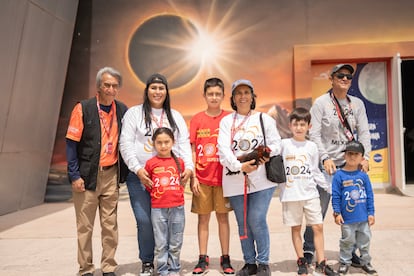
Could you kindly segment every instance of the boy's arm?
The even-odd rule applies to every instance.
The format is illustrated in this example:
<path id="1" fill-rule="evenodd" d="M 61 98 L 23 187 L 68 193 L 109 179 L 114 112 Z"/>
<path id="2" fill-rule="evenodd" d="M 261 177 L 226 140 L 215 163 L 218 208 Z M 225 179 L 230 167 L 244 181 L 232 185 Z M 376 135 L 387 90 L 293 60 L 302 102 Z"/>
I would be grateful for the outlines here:
<path id="1" fill-rule="evenodd" d="M 319 153 L 317 147 L 315 143 L 311 142 L 313 146 L 311 147 L 314 149 L 311 155 L 311 169 L 313 177 L 314 180 L 317 185 L 326 191 L 331 194 L 332 192 L 331 183 L 328 183 L 328 182 L 323 174 L 319 168 Z"/>
<path id="2" fill-rule="evenodd" d="M 191 190 L 195 196 L 198 196 L 200 194 L 199 187 L 199 182 L 197 177 L 196 176 L 197 165 L 196 158 L 196 146 L 193 142 L 191 145 L 192 151 L 193 161 L 195 165 L 195 171 L 190 182 L 190 186 Z"/>
<path id="3" fill-rule="evenodd" d="M 341 185 L 341 181 L 337 174 L 335 174 L 335 175 L 332 182 L 332 198 L 331 203 L 332 201 L 332 206 L 334 213 L 341 213 L 341 188 L 340 190 Z"/>
<path id="4" fill-rule="evenodd" d="M 374 195 L 371 182 L 370 181 L 369 176 L 365 173 L 366 178 L 365 183 L 366 183 L 365 187 L 367 198 L 367 202 L 368 222 L 370 226 L 371 226 L 375 224 L 375 212 L 374 199 Z"/>
<path id="5" fill-rule="evenodd" d="M 372 189 L 372 185 L 368 176 L 365 172 L 365 187 L 367 199 L 367 211 L 369 216 L 373 216 L 375 215 L 374 198 L 374 194 Z"/>
<path id="6" fill-rule="evenodd" d="M 340 181 L 341 183 L 340 178 L 335 175 L 332 182 L 332 202 L 333 214 L 334 220 L 337 225 L 342 225 L 344 222 L 341 212 L 341 193 L 340 186 L 341 188 Z"/>

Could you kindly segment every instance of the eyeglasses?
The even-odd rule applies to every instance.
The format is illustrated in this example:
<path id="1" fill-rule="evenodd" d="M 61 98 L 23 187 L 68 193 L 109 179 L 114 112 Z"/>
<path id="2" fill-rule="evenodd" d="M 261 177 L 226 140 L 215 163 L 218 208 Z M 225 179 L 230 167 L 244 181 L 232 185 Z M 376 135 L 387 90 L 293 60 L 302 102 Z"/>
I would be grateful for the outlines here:
<path id="1" fill-rule="evenodd" d="M 335 75 L 338 79 L 343 79 L 345 76 L 347 80 L 351 80 L 353 78 L 352 74 L 338 73 Z"/>
<path id="2" fill-rule="evenodd" d="M 107 82 L 103 83 L 103 87 L 106 89 L 110 89 L 111 87 L 115 90 L 118 90 L 119 88 L 119 84 L 117 84 L 105 83 Z"/>

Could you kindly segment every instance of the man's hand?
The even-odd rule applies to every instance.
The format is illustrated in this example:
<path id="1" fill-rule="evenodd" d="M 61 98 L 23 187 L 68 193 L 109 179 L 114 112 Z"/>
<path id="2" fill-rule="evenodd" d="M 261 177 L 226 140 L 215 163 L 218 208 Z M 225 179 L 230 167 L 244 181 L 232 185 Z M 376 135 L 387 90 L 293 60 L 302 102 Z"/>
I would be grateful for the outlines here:
<path id="1" fill-rule="evenodd" d="M 367 173 L 369 170 L 369 161 L 365 159 L 363 159 L 363 160 L 360 164 L 361 170 Z"/>
<path id="2" fill-rule="evenodd" d="M 84 180 L 81 178 L 78 179 L 73 181 L 72 182 L 72 191 L 75 192 L 83 192 L 85 191 Z"/>
<path id="3" fill-rule="evenodd" d="M 325 170 L 329 175 L 333 175 L 336 171 L 336 166 L 333 160 L 331 159 L 326 159 L 323 164 L 323 166 Z"/>

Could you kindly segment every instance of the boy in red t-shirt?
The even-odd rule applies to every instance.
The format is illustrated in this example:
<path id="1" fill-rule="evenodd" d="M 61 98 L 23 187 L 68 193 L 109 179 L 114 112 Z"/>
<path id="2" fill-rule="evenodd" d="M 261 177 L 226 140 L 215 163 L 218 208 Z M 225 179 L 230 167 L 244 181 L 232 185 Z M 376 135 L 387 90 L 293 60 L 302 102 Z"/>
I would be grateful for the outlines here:
<path id="1" fill-rule="evenodd" d="M 230 112 L 221 109 L 221 105 L 224 95 L 224 83 L 218 78 L 210 78 L 205 81 L 203 96 L 207 104 L 207 109 L 196 114 L 190 121 L 190 141 L 192 146 L 193 158 L 195 165 L 196 176 L 193 181 L 191 187 L 193 194 L 191 212 L 198 214 L 198 230 L 199 252 L 199 260 L 193 271 L 194 275 L 206 273 L 209 265 L 209 258 L 207 254 L 207 248 L 209 232 L 209 223 L 211 211 L 215 211 L 219 229 L 219 236 L 221 247 L 222 255 L 220 259 L 220 264 L 224 274 L 234 274 L 234 270 L 231 265 L 229 255 L 229 226 L 228 213 L 232 210 L 228 199 L 223 197 L 222 182 L 222 166 L 219 161 L 217 146 L 217 139 L 220 120 Z"/>
<path id="2" fill-rule="evenodd" d="M 153 227 L 155 244 L 155 251 L 158 252 L 157 267 L 158 274 L 164 276 L 168 275 L 173 276 L 178 276 L 181 268 L 180 259 L 180 254 L 182 246 L 185 222 L 184 201 L 184 183 L 181 183 L 181 174 L 185 170 L 183 160 L 179 158 L 171 151 L 174 143 L 174 136 L 171 129 L 164 127 L 160 127 L 155 130 L 152 138 L 157 155 L 153 157 L 146 162 L 145 169 L 149 174 L 151 181 L 146 189 L 150 192 L 151 198 L 151 219 Z"/>

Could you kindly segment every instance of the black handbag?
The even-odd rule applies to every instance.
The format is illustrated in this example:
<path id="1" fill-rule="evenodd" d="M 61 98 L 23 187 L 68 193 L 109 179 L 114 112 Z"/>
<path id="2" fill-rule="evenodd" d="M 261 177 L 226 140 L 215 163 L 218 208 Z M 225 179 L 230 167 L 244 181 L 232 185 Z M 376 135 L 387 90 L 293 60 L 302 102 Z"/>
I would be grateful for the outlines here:
<path id="1" fill-rule="evenodd" d="M 269 161 L 265 163 L 265 166 L 267 179 L 273 182 L 278 183 L 282 183 L 286 182 L 286 177 L 285 170 L 283 162 L 283 158 L 280 154 L 275 156 L 271 156 Z M 262 130 L 264 142 L 264 146 L 266 147 L 266 139 L 265 130 L 262 117 L 262 112 L 260 115 L 260 122 Z"/>

